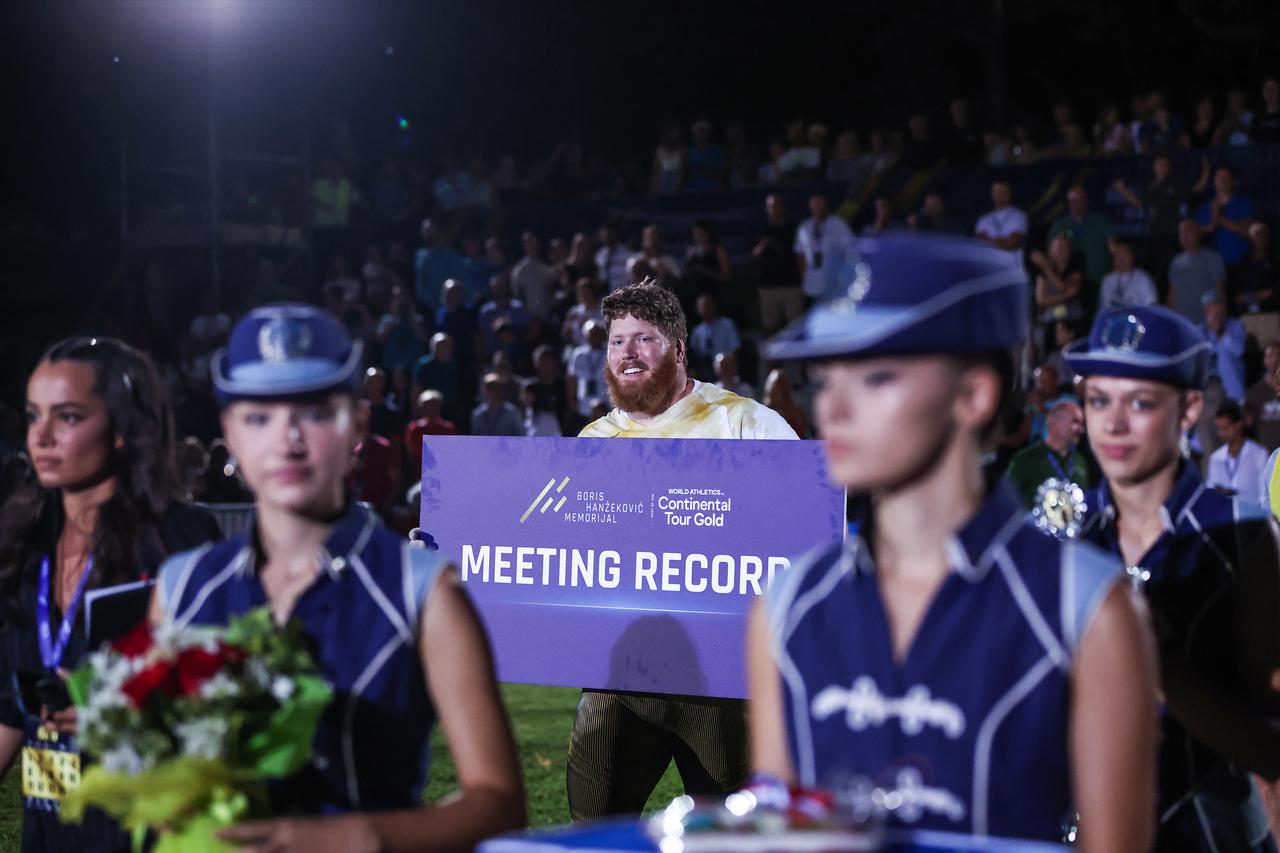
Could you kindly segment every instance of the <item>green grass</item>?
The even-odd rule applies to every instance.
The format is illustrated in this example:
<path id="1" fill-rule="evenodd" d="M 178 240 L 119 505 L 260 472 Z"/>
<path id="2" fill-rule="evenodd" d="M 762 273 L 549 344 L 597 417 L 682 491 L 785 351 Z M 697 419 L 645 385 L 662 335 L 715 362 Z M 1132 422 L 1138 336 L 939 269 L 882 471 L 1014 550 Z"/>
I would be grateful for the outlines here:
<path id="1" fill-rule="evenodd" d="M 575 689 L 504 683 L 502 693 L 516 736 L 524 777 L 530 825 L 536 827 L 566 823 L 569 819 L 566 792 L 566 764 L 568 743 L 580 690 Z M 12 771 L 0 787 L 0 851 L 7 853 L 20 850 L 22 812 L 19 773 Z M 427 798 L 433 802 L 456 788 L 457 779 L 442 733 L 438 726 L 432 736 L 432 757 Z M 683 791 L 673 764 L 664 776 L 649 801 L 647 811 L 664 806 Z"/>

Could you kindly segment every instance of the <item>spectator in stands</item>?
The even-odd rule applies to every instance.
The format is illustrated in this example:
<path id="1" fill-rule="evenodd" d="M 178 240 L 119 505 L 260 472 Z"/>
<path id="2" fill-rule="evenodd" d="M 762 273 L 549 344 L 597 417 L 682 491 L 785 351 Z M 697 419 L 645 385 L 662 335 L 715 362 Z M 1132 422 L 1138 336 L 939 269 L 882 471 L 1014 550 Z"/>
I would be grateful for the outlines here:
<path id="1" fill-rule="evenodd" d="M 1128 126 L 1132 150 L 1137 151 L 1141 150 L 1141 129 L 1149 120 L 1152 112 L 1147 93 L 1133 95 L 1131 102 L 1131 120 Z"/>
<path id="2" fill-rule="evenodd" d="M 399 286 L 393 289 L 391 300 L 391 310 L 379 320 L 375 334 L 381 353 L 381 366 L 389 373 L 400 367 L 412 370 L 423 354 L 427 336 L 422 316 L 416 312 L 412 299 L 404 288 Z"/>
<path id="3" fill-rule="evenodd" d="M 806 136 L 804 123 L 796 120 L 787 127 L 788 145 L 778 161 L 779 179 L 785 181 L 806 181 L 819 176 L 822 163 L 822 153 Z"/>
<path id="4" fill-rule="evenodd" d="M 1122 178 L 1117 178 L 1112 186 L 1129 205 L 1144 211 L 1146 218 L 1146 235 L 1142 251 L 1142 264 L 1148 269 L 1165 270 L 1178 250 L 1178 222 L 1186 213 L 1185 208 L 1193 192 L 1187 185 L 1173 174 L 1170 157 L 1166 154 L 1158 154 L 1152 161 L 1153 179 L 1138 195 L 1129 189 Z"/>
<path id="5" fill-rule="evenodd" d="M 570 294 L 575 293 L 576 283 L 584 277 L 594 280 L 597 272 L 594 256 L 595 250 L 590 237 L 585 232 L 577 232 L 573 237 L 569 253 L 561 268 L 561 280 L 560 284 L 563 290 Z"/>
<path id="6" fill-rule="evenodd" d="M 649 223 L 642 231 L 641 250 L 633 255 L 628 262 L 628 274 L 631 280 L 639 280 L 634 273 L 636 264 L 643 261 L 647 266 L 650 274 L 668 287 L 672 287 L 682 276 L 682 266 L 670 255 L 665 253 L 665 242 L 658 225 Z"/>
<path id="7" fill-rule="evenodd" d="M 501 386 L 502 397 L 505 401 L 518 405 L 521 379 L 516 375 L 511 358 L 506 351 L 500 349 L 491 356 L 489 375 L 497 375 Z M 483 385 L 478 393 L 477 399 L 483 398 Z"/>
<path id="8" fill-rule="evenodd" d="M 419 398 L 424 390 L 436 390 L 442 395 L 443 411 L 447 417 L 451 418 L 459 403 L 458 396 L 460 377 L 459 367 L 455 359 L 454 339 L 445 332 L 439 332 L 432 336 L 430 344 L 430 353 L 422 358 L 415 367 L 413 376 L 414 396 Z"/>
<path id="9" fill-rule="evenodd" d="M 738 358 L 735 352 L 721 352 L 716 354 L 713 364 L 714 365 L 715 385 L 738 396 L 755 399 L 755 390 L 750 384 L 743 381 L 739 374 Z"/>
<path id="10" fill-rule="evenodd" d="M 1085 318 L 1085 302 L 1086 280 L 1082 253 L 1074 249 L 1066 232 L 1050 238 L 1047 252 L 1033 250 L 1030 255 L 1031 266 L 1035 276 L 1034 297 L 1038 321 L 1037 342 L 1043 353 L 1048 351 L 1049 333 L 1057 322 L 1078 322 Z"/>
<path id="11" fill-rule="evenodd" d="M 330 157 L 325 160 L 322 174 L 313 181 L 311 188 L 311 226 L 318 229 L 330 229 L 345 228 L 350 225 L 352 208 L 363 202 L 359 191 L 346 175 L 337 159 Z"/>
<path id="12" fill-rule="evenodd" d="M 686 173 L 685 189 L 692 191 L 703 191 L 718 190 L 724 188 L 725 164 L 725 150 L 712 142 L 712 124 L 703 118 L 694 122 L 691 127 L 691 137 L 692 143 L 686 154 Z"/>
<path id="13" fill-rule="evenodd" d="M 1258 442 L 1264 446 L 1269 453 L 1280 447 L 1280 400 L 1276 399 L 1274 387 L 1275 378 L 1280 370 L 1280 340 L 1272 340 L 1263 350 L 1263 375 L 1246 392 L 1243 410 L 1246 426 L 1254 431 Z"/>
<path id="14" fill-rule="evenodd" d="M 898 162 L 899 156 L 889 143 L 885 131 L 879 128 L 874 128 L 869 136 L 869 148 L 859 159 L 858 171 L 870 178 L 878 176 L 888 171 Z"/>
<path id="15" fill-rule="evenodd" d="M 537 380 L 530 378 L 522 381 L 520 385 L 520 410 L 522 418 L 523 435 L 531 437 L 560 437 L 562 433 L 560 424 L 554 413 L 546 408 L 537 391 Z"/>
<path id="16" fill-rule="evenodd" d="M 473 191 L 473 178 L 457 158 L 450 158 L 445 161 L 444 167 L 432 183 L 432 193 L 439 208 L 444 211 L 453 211 L 468 205 L 472 201 Z"/>
<path id="17" fill-rule="evenodd" d="M 1011 188 L 1007 179 L 997 178 L 991 185 L 991 196 L 994 208 L 979 219 L 975 227 L 975 235 L 980 240 L 1006 252 L 1021 265 L 1024 261 L 1024 245 L 1028 230 L 1028 219 L 1026 213 L 1014 205 Z"/>
<path id="18" fill-rule="evenodd" d="M 1079 406 L 1080 402 L 1071 389 L 1063 384 L 1062 375 L 1056 368 L 1046 362 L 1038 367 L 1033 373 L 1034 387 L 1027 395 L 1026 401 L 1031 420 L 1028 440 L 1033 443 L 1043 440 L 1047 434 L 1047 415 L 1058 404 L 1065 401 L 1074 403 Z"/>
<path id="19" fill-rule="evenodd" d="M 1233 496 L 1240 496 L 1244 501 L 1252 502 L 1264 491 L 1263 474 L 1267 466 L 1269 453 L 1261 444 L 1246 437 L 1244 420 L 1240 406 L 1235 401 L 1225 401 L 1216 409 L 1215 424 L 1221 444 L 1209 457 L 1205 485 Z"/>
<path id="20" fill-rule="evenodd" d="M 488 283 L 492 276 L 505 270 L 505 266 L 493 259 L 485 250 L 484 245 L 476 235 L 466 235 L 462 241 L 464 274 L 458 279 L 463 286 L 465 294 L 464 303 L 474 307 L 483 304 L 488 298 Z M 491 238 L 495 243 L 497 238 Z"/>
<path id="21" fill-rule="evenodd" d="M 857 136 L 854 131 L 846 131 L 837 136 L 835 149 L 827 163 L 825 171 L 825 176 L 828 181 L 839 181 L 847 183 L 860 183 L 864 176 L 860 172 L 860 155 Z"/>
<path id="22" fill-rule="evenodd" d="M 360 298 L 363 289 L 361 281 L 350 274 L 346 256 L 341 253 L 337 253 L 333 257 L 331 263 L 331 278 L 323 284 L 325 288 L 335 285 L 340 289 L 344 297 L 351 295 Z"/>
<path id="23" fill-rule="evenodd" d="M 650 180 L 650 192 L 654 194 L 668 194 L 678 192 L 683 186 L 686 154 L 679 125 L 674 123 L 669 123 L 664 127 L 658 143 L 655 149 L 651 167 Z"/>
<path id="24" fill-rule="evenodd" d="M 357 297 L 346 296 L 343 300 L 342 306 L 338 318 L 345 328 L 352 339 L 362 341 L 367 350 L 374 339 L 375 325 L 372 317 L 365 303 Z"/>
<path id="25" fill-rule="evenodd" d="M 1098 120 L 1093 131 L 1095 150 L 1105 157 L 1126 156 L 1132 151 L 1132 139 L 1126 126 L 1121 120 L 1119 108 L 1114 103 L 1108 102 L 1101 107 Z"/>
<path id="26" fill-rule="evenodd" d="M 371 217 L 375 222 L 386 225 L 399 223 L 407 219 L 415 205 L 415 200 L 411 191 L 401 176 L 394 158 L 389 156 L 384 158 L 378 174 L 369 192 L 369 205 Z"/>
<path id="27" fill-rule="evenodd" d="M 526 310 L 533 316 L 543 321 L 549 318 L 558 281 L 558 277 L 554 269 L 542 261 L 540 256 L 541 250 L 539 238 L 531 231 L 525 231 L 522 236 L 523 257 L 512 269 L 510 279 L 513 293 L 523 304 Z"/>
<path id="28" fill-rule="evenodd" d="M 209 445 L 208 466 L 204 478 L 203 491 L 204 501 L 210 504 L 239 504 L 252 502 L 252 495 L 245 486 L 238 473 L 235 462 L 223 438 L 216 438 Z"/>
<path id="29" fill-rule="evenodd" d="M 460 371 L 464 373 L 469 372 L 474 365 L 479 327 L 478 310 L 467 304 L 465 289 L 456 279 L 449 279 L 442 287 L 442 304 L 436 314 L 436 327 L 438 331 L 446 333 L 453 341 L 456 360 Z"/>
<path id="30" fill-rule="evenodd" d="M 512 288 L 510 276 L 504 272 L 492 277 L 490 284 L 491 300 L 480 309 L 478 322 L 484 348 L 483 357 L 487 360 L 498 347 L 497 334 L 498 320 L 506 319 L 512 326 L 516 336 L 520 337 L 529 326 L 532 316 L 521 301 L 512 296 Z"/>
<path id="31" fill-rule="evenodd" d="M 1198 150 L 1203 150 L 1215 146 L 1215 138 L 1218 122 L 1213 98 L 1206 96 L 1200 98 L 1196 103 L 1194 118 L 1188 129 L 1189 140 L 1191 148 Z"/>
<path id="32" fill-rule="evenodd" d="M 1083 185 L 1077 183 L 1071 186 L 1066 195 L 1068 213 L 1054 222 L 1049 233 L 1050 240 L 1059 235 L 1067 236 L 1073 247 L 1083 253 L 1085 264 L 1085 277 L 1096 286 L 1110 267 L 1109 242 L 1113 235 L 1112 223 L 1105 215 L 1090 211 L 1088 195 Z"/>
<path id="33" fill-rule="evenodd" d="M 802 439 L 810 436 L 809 421 L 804 409 L 796 403 L 793 397 L 790 377 L 784 369 L 779 368 L 771 371 L 765 382 L 761 402 L 782 416 L 795 433 Z"/>
<path id="34" fill-rule="evenodd" d="M 213 353 L 225 343 L 231 327 L 230 317 L 220 309 L 216 291 L 210 290 L 205 294 L 202 310 L 192 320 L 188 327 L 186 342 L 187 375 L 201 382 L 209 378 L 209 364 Z"/>
<path id="35" fill-rule="evenodd" d="M 603 372 L 606 355 L 605 345 L 606 337 L 606 326 L 592 319 L 583 325 L 586 343 L 574 349 L 568 363 L 566 379 L 566 396 L 569 408 L 585 419 L 590 417 L 593 403 L 600 398 L 603 390 Z"/>
<path id="36" fill-rule="evenodd" d="M 921 112 L 909 116 L 907 128 L 908 133 L 901 160 L 902 165 L 907 169 L 912 171 L 935 168 L 941 158 L 941 150 L 931 131 L 927 118 Z"/>
<path id="37" fill-rule="evenodd" d="M 1082 321 L 1058 321 L 1053 328 L 1053 336 L 1056 349 L 1045 357 L 1043 363 L 1054 368 L 1060 377 L 1071 377 L 1073 373 L 1066 364 L 1063 352 L 1069 345 L 1087 334 L 1089 323 Z"/>
<path id="38" fill-rule="evenodd" d="M 386 372 L 376 367 L 371 367 L 366 370 L 362 385 L 362 398 L 368 405 L 370 431 L 389 440 L 398 437 L 402 431 L 408 415 L 391 404 L 388 398 L 388 378 Z"/>
<path id="39" fill-rule="evenodd" d="M 508 268 L 506 251 L 500 238 L 495 236 L 488 238 L 485 242 L 485 253 L 493 268 L 500 271 Z M 485 281 L 487 286 L 488 280 Z"/>
<path id="40" fill-rule="evenodd" d="M 793 245 L 793 251 L 797 257 L 802 278 L 802 287 L 806 295 L 814 299 L 836 288 L 845 256 L 852 245 L 853 236 L 846 222 L 841 218 L 830 215 L 829 198 L 821 191 L 811 194 L 809 201 L 810 218 L 803 221 L 797 229 Z"/>
<path id="41" fill-rule="evenodd" d="M 1248 228 L 1254 216 L 1254 207 L 1251 199 L 1236 192 L 1235 180 L 1231 168 L 1220 165 L 1215 171 L 1213 180 L 1214 196 L 1198 208 L 1196 217 L 1204 235 L 1212 235 L 1214 246 L 1223 263 L 1229 268 L 1241 261 L 1249 251 Z"/>
<path id="42" fill-rule="evenodd" d="M 417 399 L 417 418 L 406 426 L 404 434 L 404 444 L 415 473 L 420 472 L 422 467 L 423 440 L 425 436 L 459 434 L 456 425 L 443 417 L 443 396 L 438 390 L 431 389 L 421 392 Z"/>
<path id="43" fill-rule="evenodd" d="M 604 319 L 600 304 L 601 296 L 594 279 L 585 276 L 578 279 L 575 286 L 576 302 L 566 313 L 562 328 L 561 337 L 568 352 L 586 342 L 584 328 L 585 321 L 594 320 L 603 323 Z"/>
<path id="44" fill-rule="evenodd" d="M 385 518 L 389 516 L 392 508 L 401 492 L 401 466 L 399 454 L 388 439 L 371 430 L 371 408 L 368 400 L 361 400 L 354 409 L 355 429 L 358 440 L 352 454 L 352 463 L 346 478 L 347 488 L 352 500 L 366 502 Z"/>
<path id="45" fill-rule="evenodd" d="M 1030 508 L 1035 505 L 1038 492 L 1042 485 L 1052 479 L 1074 484 L 1085 490 L 1090 488 L 1090 471 L 1085 457 L 1076 449 L 1084 433 L 1085 425 L 1082 409 L 1076 401 L 1064 398 L 1050 406 L 1045 417 L 1045 434 L 1043 438 L 1020 451 L 1012 457 L 1006 475 L 1026 507 Z"/>
<path id="46" fill-rule="evenodd" d="M 908 218 L 908 226 L 913 230 L 923 232 L 947 233 L 960 235 L 967 234 L 967 229 L 959 220 L 949 214 L 945 210 L 942 194 L 937 191 L 932 191 L 925 194 L 920 211 L 911 214 Z"/>
<path id="47" fill-rule="evenodd" d="M 720 315 L 715 295 L 705 293 L 697 298 L 696 309 L 700 322 L 689 332 L 689 372 L 696 378 L 709 382 L 714 374 L 714 359 L 717 354 L 728 352 L 736 353 L 741 346 L 741 340 L 736 325 L 730 318 Z"/>
<path id="48" fill-rule="evenodd" d="M 620 232 L 617 223 L 610 221 L 601 226 L 599 230 L 600 247 L 596 250 L 595 259 L 598 278 L 604 283 L 609 291 L 617 289 L 630 283 L 628 271 L 628 262 L 632 251 L 620 241 Z"/>
<path id="49" fill-rule="evenodd" d="M 489 373 L 483 377 L 483 400 L 473 411 L 471 417 L 471 433 L 480 436 L 517 436 L 524 435 L 524 424 L 519 409 L 505 399 L 503 381 L 496 373 Z"/>
<path id="50" fill-rule="evenodd" d="M 781 196 L 771 193 L 765 200 L 767 223 L 752 250 L 757 272 L 761 324 L 766 334 L 772 334 L 801 315 L 804 310 L 804 296 L 800 286 L 800 273 L 792 250 L 795 240 L 796 226 L 787 216 L 785 204 Z"/>
<path id="51" fill-rule="evenodd" d="M 1115 307 L 1145 306 L 1158 304 L 1159 300 L 1155 284 L 1147 272 L 1137 267 L 1133 248 L 1127 240 L 1119 239 L 1112 242 L 1113 268 L 1102 280 L 1098 309 L 1105 310 Z"/>
<path id="52" fill-rule="evenodd" d="M 1193 219 L 1185 218 L 1179 223 L 1178 234 L 1182 251 L 1171 261 L 1168 272 L 1169 284 L 1169 306 L 1193 323 L 1198 323 L 1204 318 L 1200 300 L 1207 292 L 1215 290 L 1225 293 L 1226 281 L 1226 269 L 1218 252 L 1201 246 L 1202 234 L 1200 226 Z"/>
<path id="53" fill-rule="evenodd" d="M 1244 92 L 1233 89 L 1227 92 L 1227 107 L 1226 114 L 1215 136 L 1215 145 L 1241 146 L 1251 144 L 1250 133 L 1254 115 L 1248 108 Z"/>
<path id="54" fill-rule="evenodd" d="M 442 285 L 446 280 L 465 277 L 467 270 L 461 256 L 447 245 L 432 220 L 424 219 L 421 228 L 422 247 L 417 250 L 414 261 L 415 279 L 415 297 L 419 306 L 427 316 L 435 316 Z"/>
<path id="55" fill-rule="evenodd" d="M 1234 304 L 1237 312 L 1250 313 L 1261 311 L 1271 312 L 1280 309 L 1280 279 L 1277 275 L 1276 261 L 1270 243 L 1270 229 L 1264 221 L 1256 220 L 1249 225 L 1248 235 L 1250 243 L 1250 252 L 1239 265 L 1237 271 L 1237 286 L 1234 296 Z"/>
<path id="56" fill-rule="evenodd" d="M 954 98 L 949 105 L 949 124 L 942 138 L 942 151 L 945 158 L 951 165 L 964 166 L 975 164 L 981 161 L 984 153 L 984 148 L 981 135 L 973 126 L 970 119 L 968 102 L 962 98 Z"/>
<path id="57" fill-rule="evenodd" d="M 774 140 L 769 146 L 767 159 L 758 166 L 756 181 L 759 185 L 770 186 L 780 183 L 783 177 L 781 166 L 787 150 L 785 144 L 779 140 Z"/>
<path id="58" fill-rule="evenodd" d="M 758 153 L 748 141 L 745 128 L 739 123 L 728 127 L 726 131 L 726 162 L 728 177 L 728 185 L 730 189 L 742 189 L 754 186 L 756 182 L 759 159 Z"/>
<path id="59" fill-rule="evenodd" d="M 695 297 L 705 294 L 719 295 L 726 292 L 732 273 L 728 252 L 721 243 L 716 228 L 710 220 L 700 218 L 692 225 L 692 242 L 687 251 L 685 262 L 685 280 L 687 288 Z"/>
<path id="60" fill-rule="evenodd" d="M 1240 320 L 1228 317 L 1224 296 L 1220 290 L 1213 289 L 1204 293 L 1202 300 L 1203 321 L 1199 327 L 1214 351 L 1216 366 L 1213 371 L 1222 385 L 1226 399 L 1240 403 L 1245 398 L 1244 354 L 1247 334 Z"/>
<path id="61" fill-rule="evenodd" d="M 1141 126 L 1139 137 L 1139 152 L 1145 154 L 1168 153 L 1189 147 L 1190 142 L 1182 119 L 1171 114 L 1165 103 L 1162 93 L 1154 92 L 1150 97 L 1152 104 L 1152 114 L 1150 119 Z"/>
<path id="62" fill-rule="evenodd" d="M 565 381 L 561 374 L 561 362 L 550 345 L 543 345 L 534 350 L 533 357 L 535 390 L 540 408 L 552 413 L 561 425 L 569 423 L 569 409 L 567 401 Z"/>
<path id="63" fill-rule="evenodd" d="M 1280 142 L 1280 82 L 1274 77 L 1269 77 L 1264 81 L 1261 91 L 1264 106 L 1254 117 L 1250 130 L 1250 140 L 1256 144 L 1274 144 Z"/>
<path id="64" fill-rule="evenodd" d="M 862 236 L 875 236 L 902 228 L 902 223 L 897 219 L 895 205 L 891 197 L 886 194 L 878 194 L 873 201 L 873 219 L 860 232 Z"/>

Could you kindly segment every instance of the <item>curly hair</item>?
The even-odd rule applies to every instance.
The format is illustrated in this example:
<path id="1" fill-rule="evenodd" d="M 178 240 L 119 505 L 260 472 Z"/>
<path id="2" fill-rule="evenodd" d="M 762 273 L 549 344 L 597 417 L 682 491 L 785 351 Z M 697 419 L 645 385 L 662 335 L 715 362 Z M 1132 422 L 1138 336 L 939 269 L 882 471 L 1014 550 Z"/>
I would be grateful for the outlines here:
<path id="1" fill-rule="evenodd" d="M 676 295 L 662 286 L 654 278 L 647 278 L 641 282 L 623 287 L 610 293 L 601 301 L 601 310 L 606 321 L 606 330 L 613 321 L 628 315 L 654 325 L 672 342 L 685 342 L 688 336 L 687 323 L 684 311 Z"/>
<path id="2" fill-rule="evenodd" d="M 121 447 L 113 450 L 108 464 L 117 484 L 112 495 L 101 507 L 92 544 L 95 565 L 88 584 L 95 587 L 134 580 L 140 557 L 150 558 L 161 545 L 155 524 L 172 503 L 178 492 L 174 447 L 172 414 L 165 391 L 149 356 L 115 339 L 82 337 L 60 341 L 48 349 L 39 362 L 75 361 L 91 366 L 95 375 L 95 392 L 105 404 L 112 433 L 121 440 Z M 64 522 L 60 491 L 45 489 L 33 479 L 14 492 L 0 509 L 0 598 L 10 617 L 21 617 L 18 589 L 24 576 L 36 570 L 43 555 L 52 555 Z"/>

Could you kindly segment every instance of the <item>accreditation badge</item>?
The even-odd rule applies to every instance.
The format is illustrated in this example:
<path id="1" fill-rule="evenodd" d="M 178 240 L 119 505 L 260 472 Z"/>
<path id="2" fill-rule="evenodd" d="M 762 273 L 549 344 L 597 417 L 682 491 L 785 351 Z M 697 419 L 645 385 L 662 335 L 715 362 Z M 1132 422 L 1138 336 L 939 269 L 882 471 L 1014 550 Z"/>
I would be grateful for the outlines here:
<path id="1" fill-rule="evenodd" d="M 1073 539 L 1080 533 L 1087 508 L 1083 489 L 1075 483 L 1065 479 L 1054 477 L 1046 480 L 1038 487 L 1032 510 L 1032 517 L 1037 527 L 1061 540 Z"/>
<path id="2" fill-rule="evenodd" d="M 80 786 L 80 756 L 71 736 L 47 731 L 36 720 L 28 719 L 26 735 L 21 753 L 22 767 L 22 792 L 25 805 L 35 810 L 55 812 L 66 793 Z"/>

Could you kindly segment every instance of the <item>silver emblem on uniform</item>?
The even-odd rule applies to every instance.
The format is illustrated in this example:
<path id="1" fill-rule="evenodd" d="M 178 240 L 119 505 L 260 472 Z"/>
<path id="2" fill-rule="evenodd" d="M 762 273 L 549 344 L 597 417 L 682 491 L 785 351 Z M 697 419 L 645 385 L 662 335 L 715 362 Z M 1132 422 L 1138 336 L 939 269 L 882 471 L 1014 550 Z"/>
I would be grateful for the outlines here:
<path id="1" fill-rule="evenodd" d="M 1135 588 L 1139 588 L 1149 581 L 1151 577 L 1150 570 L 1140 566 L 1127 566 L 1125 571 L 1131 582 Z"/>
<path id="2" fill-rule="evenodd" d="M 1080 533 L 1087 508 L 1083 489 L 1075 483 L 1055 477 L 1046 480 L 1038 487 L 1032 510 L 1032 517 L 1037 527 L 1061 540 L 1073 539 Z"/>
<path id="3" fill-rule="evenodd" d="M 285 317 L 277 317 L 264 324 L 258 334 L 258 349 L 263 360 L 267 362 L 281 362 L 305 356 L 310 352 L 312 341 L 311 329 L 308 325 L 296 319 Z"/>

